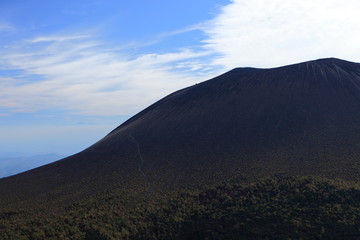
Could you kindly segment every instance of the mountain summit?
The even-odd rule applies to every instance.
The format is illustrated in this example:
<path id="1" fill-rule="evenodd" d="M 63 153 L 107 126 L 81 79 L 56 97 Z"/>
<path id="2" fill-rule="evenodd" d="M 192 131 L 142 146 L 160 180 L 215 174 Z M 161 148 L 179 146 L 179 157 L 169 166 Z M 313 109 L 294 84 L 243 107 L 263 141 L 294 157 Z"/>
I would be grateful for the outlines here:
<path id="1" fill-rule="evenodd" d="M 51 164 L 24 173 L 0 180 L 0 200 L 5 203 L 35 201 L 66 200 L 83 197 L 115 186 L 130 190 L 138 195 L 150 195 L 162 191 L 171 191 L 179 187 L 191 188 L 237 176 L 252 178 L 277 174 L 292 175 L 312 175 L 360 180 L 360 64 L 333 58 L 329 58 L 270 69 L 246 68 L 237 68 L 217 77 L 193 86 L 175 92 L 148 107 L 115 129 L 98 142 L 80 153 Z"/>

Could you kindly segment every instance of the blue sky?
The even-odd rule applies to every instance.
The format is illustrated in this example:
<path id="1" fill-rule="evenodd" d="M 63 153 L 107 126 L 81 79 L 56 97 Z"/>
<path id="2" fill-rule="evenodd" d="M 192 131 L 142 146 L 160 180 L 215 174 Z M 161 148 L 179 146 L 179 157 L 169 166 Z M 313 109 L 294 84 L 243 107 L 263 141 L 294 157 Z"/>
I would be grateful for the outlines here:
<path id="1" fill-rule="evenodd" d="M 359 62 L 360 42 L 360 20 L 358 13 L 360 2 L 355 0 L 340 1 L 336 0 L 205 0 L 190 1 L 146 0 L 123 1 L 113 0 L 60 0 L 1 0 L 0 5 L 0 152 L 56 153 L 68 155 L 75 153 L 94 143 L 131 116 L 173 91 L 205 80 L 236 67 L 272 67 L 326 57 L 336 57 Z"/>

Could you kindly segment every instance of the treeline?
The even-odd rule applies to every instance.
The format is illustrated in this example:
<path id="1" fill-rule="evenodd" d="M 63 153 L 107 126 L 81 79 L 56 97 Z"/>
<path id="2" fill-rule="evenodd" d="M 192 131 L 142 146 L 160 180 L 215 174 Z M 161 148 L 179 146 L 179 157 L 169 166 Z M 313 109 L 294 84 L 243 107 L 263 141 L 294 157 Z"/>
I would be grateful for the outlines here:
<path id="1" fill-rule="evenodd" d="M 284 177 L 276 176 L 255 182 L 249 182 L 230 180 L 219 185 L 200 192 L 185 191 L 170 199 L 158 201 L 139 201 L 130 206 L 120 194 L 108 193 L 70 206 L 64 212 L 48 215 L 46 210 L 35 212 L 26 209 L 20 210 L 2 209 L 0 213 L 0 239 L 135 239 L 310 239 L 360 239 L 360 187 L 356 184 L 345 182 L 340 182 L 312 177 Z"/>

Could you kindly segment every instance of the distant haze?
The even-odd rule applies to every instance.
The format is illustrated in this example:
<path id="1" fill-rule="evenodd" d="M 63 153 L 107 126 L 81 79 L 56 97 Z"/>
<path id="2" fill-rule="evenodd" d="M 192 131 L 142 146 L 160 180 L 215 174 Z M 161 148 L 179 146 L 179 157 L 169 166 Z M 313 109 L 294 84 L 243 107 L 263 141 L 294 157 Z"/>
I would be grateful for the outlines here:
<path id="1" fill-rule="evenodd" d="M 63 155 L 55 154 L 30 155 L 25 153 L 12 153 L 8 152 L 0 156 L 0 178 L 5 177 L 19 173 L 27 170 L 47 164 L 60 159 L 64 157 Z"/>

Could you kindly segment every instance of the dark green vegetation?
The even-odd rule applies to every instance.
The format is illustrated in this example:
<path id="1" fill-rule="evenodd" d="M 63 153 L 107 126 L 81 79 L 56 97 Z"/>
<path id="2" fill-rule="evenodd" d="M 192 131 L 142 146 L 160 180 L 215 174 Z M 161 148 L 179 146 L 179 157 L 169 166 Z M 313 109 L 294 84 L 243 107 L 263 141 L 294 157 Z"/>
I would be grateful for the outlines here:
<path id="1" fill-rule="evenodd" d="M 159 239 L 187 238 L 191 235 L 203 239 L 240 236 L 247 238 L 261 237 L 301 238 L 350 238 L 358 235 L 358 188 L 354 186 L 360 181 L 360 64 L 336 59 L 322 59 L 308 62 L 270 69 L 238 68 L 208 81 L 180 90 L 160 100 L 131 118 L 88 149 L 62 160 L 18 175 L 0 180 L 0 205 L 3 209 L 2 233 L 19 234 L 37 239 L 32 234 L 73 238 L 101 239 L 125 237 L 143 239 L 155 236 Z M 353 187 L 332 183 L 334 179 L 352 182 Z M 209 190 L 222 182 L 227 182 L 223 190 Z M 248 180 L 228 182 L 237 176 Z M 268 178 L 275 175 L 285 176 L 280 179 Z"/>
<path id="2" fill-rule="evenodd" d="M 139 201 L 129 206 L 122 196 L 113 192 L 108 192 L 79 203 L 73 204 L 62 213 L 54 216 L 49 216 L 42 212 L 33 212 L 26 210 L 1 210 L 0 215 L 0 239 L 7 239 L 140 239 L 271 239 L 358 239 L 360 235 L 360 185 L 343 181 L 337 182 L 329 180 L 311 177 L 281 177 L 277 176 L 250 183 L 243 180 L 232 180 L 199 192 L 183 192 L 169 199 L 154 202 L 150 201 Z"/>

